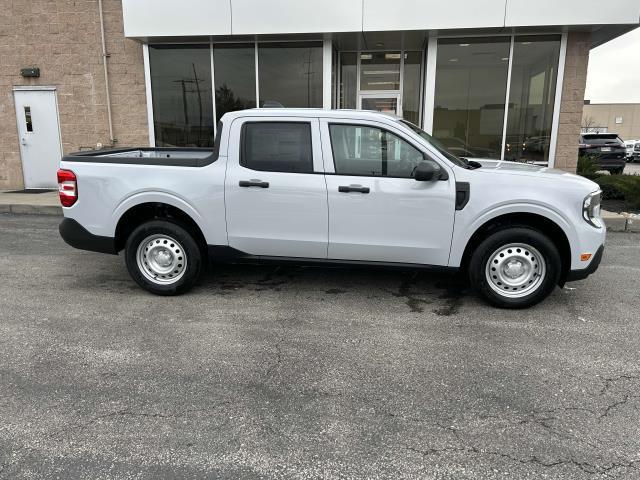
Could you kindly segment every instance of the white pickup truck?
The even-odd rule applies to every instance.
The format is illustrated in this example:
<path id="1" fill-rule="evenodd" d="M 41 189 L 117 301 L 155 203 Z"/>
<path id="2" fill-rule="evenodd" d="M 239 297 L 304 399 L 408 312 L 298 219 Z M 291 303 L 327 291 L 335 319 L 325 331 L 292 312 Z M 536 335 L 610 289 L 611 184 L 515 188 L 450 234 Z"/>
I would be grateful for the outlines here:
<path id="1" fill-rule="evenodd" d="M 128 270 L 137 283 L 154 294 L 171 295 L 189 291 L 208 262 L 288 262 L 319 265 L 352 264 L 467 271 L 473 286 L 493 305 L 514 308 L 530 306 L 546 298 L 559 284 L 585 278 L 597 269 L 604 249 L 605 229 L 600 217 L 600 192 L 596 184 L 584 178 L 548 168 L 501 161 L 471 161 L 454 156 L 420 128 L 405 121 L 374 112 L 295 109 L 257 109 L 227 113 L 218 124 L 214 150 L 159 148 L 128 149 L 77 153 L 63 157 L 58 175 L 60 196 L 65 217 L 59 228 L 64 241 L 77 248 L 114 254 L 123 250 Z"/>

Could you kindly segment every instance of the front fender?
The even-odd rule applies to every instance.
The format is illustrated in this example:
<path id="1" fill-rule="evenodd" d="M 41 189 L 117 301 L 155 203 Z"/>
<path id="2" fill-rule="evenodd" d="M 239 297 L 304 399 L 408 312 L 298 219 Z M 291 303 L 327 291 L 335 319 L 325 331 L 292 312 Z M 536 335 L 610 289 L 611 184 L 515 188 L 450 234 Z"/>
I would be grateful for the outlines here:
<path id="1" fill-rule="evenodd" d="M 511 214 L 535 214 L 550 220 L 560 227 L 567 237 L 573 255 L 573 249 L 577 239 L 577 233 L 575 227 L 566 215 L 562 212 L 549 205 L 524 202 L 519 202 L 490 207 L 483 211 L 474 213 L 470 210 L 466 212 L 464 210 L 456 213 L 452 246 L 449 259 L 449 266 L 456 267 L 460 266 L 466 248 L 473 234 L 490 221 L 501 216 Z"/>

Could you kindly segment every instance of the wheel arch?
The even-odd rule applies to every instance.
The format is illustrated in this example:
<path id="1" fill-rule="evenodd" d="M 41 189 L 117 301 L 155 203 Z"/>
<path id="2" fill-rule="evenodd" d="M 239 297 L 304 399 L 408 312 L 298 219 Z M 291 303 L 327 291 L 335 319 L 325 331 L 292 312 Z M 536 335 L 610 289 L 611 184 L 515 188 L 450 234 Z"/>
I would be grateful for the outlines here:
<path id="1" fill-rule="evenodd" d="M 460 269 L 467 270 L 473 252 L 478 245 L 486 238 L 494 232 L 502 229 L 514 226 L 521 226 L 533 228 L 548 236 L 558 248 L 562 260 L 561 273 L 559 283 L 563 287 L 569 271 L 571 267 L 571 246 L 569 238 L 566 231 L 559 225 L 559 223 L 548 217 L 539 213 L 525 212 L 512 212 L 498 215 L 487 220 L 475 230 L 466 243 L 460 264 Z"/>
<path id="2" fill-rule="evenodd" d="M 160 201 L 147 201 L 130 206 L 119 217 L 115 227 L 115 237 L 114 237 L 116 252 L 123 250 L 127 239 L 136 227 L 147 221 L 154 220 L 168 220 L 179 224 L 190 232 L 205 253 L 207 243 L 201 226 L 184 210 L 174 205 Z"/>

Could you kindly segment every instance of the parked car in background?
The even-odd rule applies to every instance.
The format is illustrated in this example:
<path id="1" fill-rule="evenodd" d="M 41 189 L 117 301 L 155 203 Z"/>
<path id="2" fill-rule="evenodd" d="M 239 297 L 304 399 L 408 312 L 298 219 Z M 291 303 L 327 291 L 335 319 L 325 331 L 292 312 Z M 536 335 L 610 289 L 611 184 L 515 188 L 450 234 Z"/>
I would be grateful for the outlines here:
<path id="1" fill-rule="evenodd" d="M 564 282 L 586 278 L 598 268 L 607 233 L 600 217 L 600 189 L 593 181 L 565 172 L 507 161 L 468 161 L 455 156 L 418 126 L 381 113 L 280 108 L 238 111 L 222 116 L 213 150 L 140 148 L 78 153 L 64 156 L 58 173 L 64 217 L 59 233 L 73 247 L 113 254 L 123 251 L 131 277 L 142 287 L 158 295 L 174 295 L 191 289 L 207 261 L 265 263 L 340 264 L 467 271 L 473 285 L 488 302 L 501 307 L 520 308 L 538 303 Z"/>
<path id="2" fill-rule="evenodd" d="M 579 155 L 592 158 L 597 165 L 599 165 L 600 169 L 608 171 L 612 174 L 622 174 L 624 170 L 626 162 L 626 146 L 620 137 L 614 133 L 590 133 L 588 134 L 582 134 L 580 138 L 579 151 Z"/>
<path id="3" fill-rule="evenodd" d="M 635 145 L 633 152 L 632 159 L 631 161 L 634 162 L 640 162 L 640 141 L 638 141 Z"/>
<path id="4" fill-rule="evenodd" d="M 634 149 L 636 145 L 640 142 L 639 140 L 627 140 L 623 143 L 625 143 L 626 151 L 626 157 L 627 161 L 633 161 Z"/>

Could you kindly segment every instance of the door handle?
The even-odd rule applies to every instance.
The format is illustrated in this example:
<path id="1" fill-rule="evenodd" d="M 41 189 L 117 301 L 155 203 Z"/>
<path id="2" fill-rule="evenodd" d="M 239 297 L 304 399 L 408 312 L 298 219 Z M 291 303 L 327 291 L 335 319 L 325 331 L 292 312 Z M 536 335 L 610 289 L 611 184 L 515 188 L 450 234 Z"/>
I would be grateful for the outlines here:
<path id="1" fill-rule="evenodd" d="M 360 185 L 351 185 L 347 186 L 340 186 L 338 187 L 338 191 L 342 193 L 355 192 L 366 194 L 370 193 L 370 188 L 368 187 L 364 187 Z"/>
<path id="2" fill-rule="evenodd" d="M 26 138 L 22 137 L 21 139 L 21 143 L 24 147 L 25 146 L 27 145 Z"/>
<path id="3" fill-rule="evenodd" d="M 239 181 L 239 186 L 242 187 L 252 187 L 269 188 L 269 182 L 267 182 L 255 179 L 254 179 L 247 181 L 248 180 L 243 180 Z"/>

